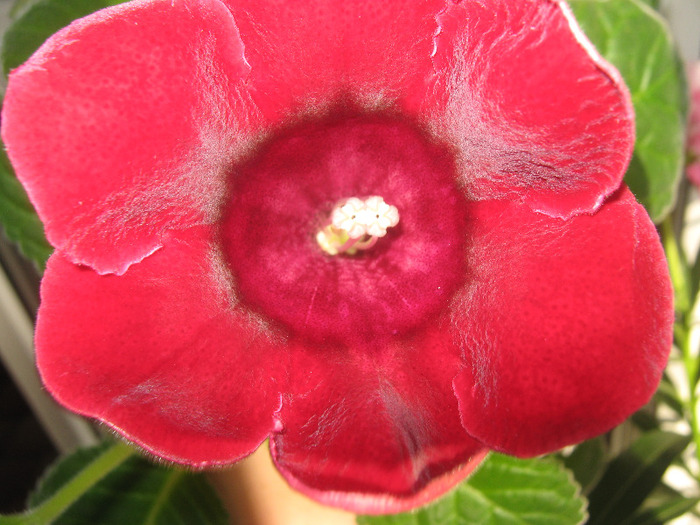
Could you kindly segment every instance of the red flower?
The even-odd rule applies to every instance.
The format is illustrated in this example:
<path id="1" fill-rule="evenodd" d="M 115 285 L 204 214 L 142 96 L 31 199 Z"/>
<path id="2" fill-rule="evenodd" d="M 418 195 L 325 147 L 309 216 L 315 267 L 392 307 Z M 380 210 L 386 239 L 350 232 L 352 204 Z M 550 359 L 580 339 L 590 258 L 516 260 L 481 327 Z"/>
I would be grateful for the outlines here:
<path id="1" fill-rule="evenodd" d="M 321 501 L 361 512 L 393 512 L 421 504 L 452 486 L 471 471 L 489 448 L 520 456 L 539 455 L 609 430 L 647 401 L 657 386 L 671 344 L 672 300 L 664 257 L 653 224 L 621 182 L 633 145 L 633 118 L 629 95 L 617 72 L 593 50 L 560 0 L 365 1 L 143 0 L 103 10 L 56 34 L 10 78 L 3 117 L 3 134 L 12 160 L 56 247 L 45 274 L 36 338 L 39 367 L 47 387 L 66 407 L 100 419 L 134 442 L 165 459 L 200 467 L 235 462 L 268 438 L 277 468 L 293 486 Z"/>

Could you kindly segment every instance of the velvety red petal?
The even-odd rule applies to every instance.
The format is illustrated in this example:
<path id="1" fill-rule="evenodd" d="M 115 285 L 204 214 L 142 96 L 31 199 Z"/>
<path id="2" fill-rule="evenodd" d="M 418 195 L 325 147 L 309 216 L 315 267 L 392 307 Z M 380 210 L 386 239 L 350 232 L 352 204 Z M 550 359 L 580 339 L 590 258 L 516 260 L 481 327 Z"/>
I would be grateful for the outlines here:
<path id="1" fill-rule="evenodd" d="M 472 184 L 473 195 L 478 198 L 516 198 L 551 216 L 565 217 L 593 210 L 619 186 L 631 154 L 634 141 L 634 116 L 629 94 L 618 72 L 601 58 L 578 27 L 568 7 L 560 0 L 513 1 L 509 0 L 466 0 L 459 2 L 445 2 L 446 8 L 438 17 L 439 26 L 433 59 L 438 76 L 432 97 L 426 101 L 425 114 L 437 132 L 459 147 L 464 179 Z"/>
<path id="2" fill-rule="evenodd" d="M 471 472 L 486 454 L 486 449 L 467 435 L 461 427 L 451 383 L 458 366 L 457 350 L 436 325 L 431 332 L 413 336 L 387 347 L 355 348 L 319 347 L 307 350 L 298 347 L 293 354 L 291 387 L 279 415 L 282 429 L 271 441 L 273 457 L 280 471 L 292 486 L 320 501 L 360 513 L 385 513 L 402 511 L 422 504 L 451 488 Z"/>
<path id="3" fill-rule="evenodd" d="M 464 347 L 464 368 L 454 383 L 465 430 L 494 449 L 519 456 L 543 454 L 607 431 L 647 402 L 657 387 L 671 347 L 673 318 L 672 293 L 665 258 L 653 223 L 625 187 L 608 200 L 596 214 L 575 217 L 566 221 L 534 213 L 527 206 L 495 201 L 476 204 L 473 219 L 473 245 L 469 258 L 473 282 L 455 297 L 453 332 Z"/>
<path id="4" fill-rule="evenodd" d="M 36 336 L 38 366 L 47 389 L 65 406 L 83 415 L 95 417 L 160 458 L 199 467 L 236 461 L 254 450 L 274 428 L 274 414 L 281 402 L 280 392 L 285 391 L 286 358 L 262 323 L 238 305 L 226 277 L 227 273 L 203 228 L 190 230 L 120 276 L 100 276 L 91 269 L 72 264 L 59 251 L 51 257 L 42 284 L 42 300 Z"/>
<path id="5" fill-rule="evenodd" d="M 76 22 L 50 38 L 30 60 L 11 74 L 3 109 L 2 132 L 12 163 L 44 222 L 50 242 L 64 251 L 72 261 L 87 264 L 101 273 L 121 273 L 161 245 L 164 231 L 215 220 L 224 191 L 224 170 L 240 145 L 253 107 L 239 92 L 249 70 L 243 55 L 243 47 L 229 11 L 217 0 L 135 1 L 104 10 Z"/>
<path id="6" fill-rule="evenodd" d="M 300 110 L 302 105 L 321 106 L 339 96 L 350 95 L 370 107 L 391 103 L 398 99 L 423 99 L 427 80 L 433 73 L 431 58 L 433 39 L 437 26 L 435 17 L 444 5 L 444 0 L 409 0 L 374 2 L 359 0 L 332 1 L 320 0 L 225 0 L 233 14 L 245 45 L 247 62 L 251 65 L 250 86 L 255 101 L 270 119 L 276 120 L 291 110 Z"/>

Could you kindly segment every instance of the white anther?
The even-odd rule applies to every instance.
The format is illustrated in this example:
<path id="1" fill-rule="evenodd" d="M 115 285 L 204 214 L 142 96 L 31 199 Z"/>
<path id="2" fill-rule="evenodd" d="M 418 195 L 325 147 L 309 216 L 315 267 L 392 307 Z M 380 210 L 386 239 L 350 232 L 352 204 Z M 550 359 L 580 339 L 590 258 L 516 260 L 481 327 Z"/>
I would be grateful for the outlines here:
<path id="1" fill-rule="evenodd" d="M 337 229 L 345 231 L 351 239 L 356 239 L 361 237 L 367 233 L 367 228 L 364 222 L 364 217 L 365 203 L 358 198 L 353 197 L 346 200 L 342 205 L 335 208 L 332 213 L 331 218 L 332 225 Z"/>
<path id="2" fill-rule="evenodd" d="M 394 206 L 389 205 L 379 196 L 371 196 L 364 201 L 365 207 L 362 211 L 362 222 L 365 226 L 368 234 L 374 237 L 384 237 L 388 228 L 396 226 L 399 221 L 399 216 L 398 209 Z"/>
<path id="3" fill-rule="evenodd" d="M 323 251 L 330 255 L 336 255 L 342 253 L 353 254 L 360 250 L 366 250 L 374 246 L 379 238 L 385 236 L 388 228 L 395 226 L 399 223 L 399 213 L 396 207 L 389 205 L 379 196 L 371 196 L 363 200 L 355 197 L 347 199 L 333 209 L 330 219 L 330 224 L 317 233 L 316 238 L 319 245 Z"/>

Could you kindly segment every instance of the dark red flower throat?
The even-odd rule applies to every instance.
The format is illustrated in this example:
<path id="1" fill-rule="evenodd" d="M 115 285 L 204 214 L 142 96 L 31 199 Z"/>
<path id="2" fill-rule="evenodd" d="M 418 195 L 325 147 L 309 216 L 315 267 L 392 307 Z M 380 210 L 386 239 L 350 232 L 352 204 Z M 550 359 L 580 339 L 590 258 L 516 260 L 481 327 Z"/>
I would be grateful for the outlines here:
<path id="1" fill-rule="evenodd" d="M 384 114 L 348 114 L 320 120 L 305 121 L 281 131 L 259 148 L 255 156 L 236 166 L 231 178 L 230 195 L 222 224 L 223 245 L 242 300 L 265 317 L 280 323 L 293 335 L 318 342 L 354 344 L 400 335 L 427 323 L 439 313 L 465 277 L 466 201 L 458 185 L 453 157 L 447 148 L 434 143 L 415 124 Z M 366 251 L 332 256 L 321 249 L 315 235 L 327 225 L 333 208 L 347 198 L 378 195 L 400 212 L 400 223 Z"/>

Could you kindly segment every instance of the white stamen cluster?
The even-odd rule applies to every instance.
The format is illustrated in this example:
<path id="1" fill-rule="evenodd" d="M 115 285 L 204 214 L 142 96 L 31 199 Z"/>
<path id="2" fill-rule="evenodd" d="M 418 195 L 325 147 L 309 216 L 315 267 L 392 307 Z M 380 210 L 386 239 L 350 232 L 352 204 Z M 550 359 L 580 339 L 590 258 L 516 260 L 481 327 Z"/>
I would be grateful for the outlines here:
<path id="1" fill-rule="evenodd" d="M 381 237 L 385 236 L 388 228 L 398 225 L 399 219 L 398 209 L 394 206 L 388 205 L 381 196 L 371 196 L 364 200 L 354 197 L 346 200 L 342 205 L 335 208 L 331 216 L 331 223 L 335 228 L 345 231 L 351 239 L 357 239 L 365 235 L 373 237 Z"/>
<path id="2" fill-rule="evenodd" d="M 330 223 L 317 233 L 316 240 L 323 251 L 330 255 L 345 253 L 351 255 L 361 250 L 366 250 L 374 246 L 379 238 L 385 236 L 388 228 L 395 226 L 399 223 L 398 209 L 394 206 L 389 205 L 379 196 L 371 196 L 363 200 L 355 197 L 347 199 L 333 209 L 330 219 Z"/>

